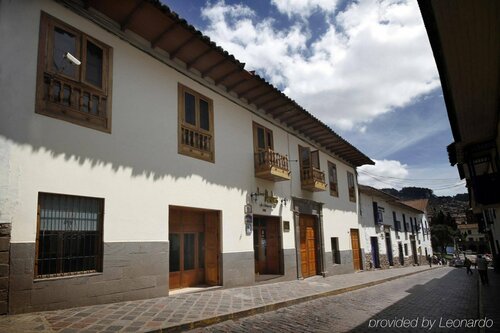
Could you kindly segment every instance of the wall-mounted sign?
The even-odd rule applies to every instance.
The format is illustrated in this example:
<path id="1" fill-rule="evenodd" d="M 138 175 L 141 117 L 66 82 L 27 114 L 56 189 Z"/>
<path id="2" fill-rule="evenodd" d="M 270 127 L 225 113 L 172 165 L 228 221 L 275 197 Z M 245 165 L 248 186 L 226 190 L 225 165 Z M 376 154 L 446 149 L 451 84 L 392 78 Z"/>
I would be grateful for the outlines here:
<path id="1" fill-rule="evenodd" d="M 245 231 L 247 236 L 249 236 L 252 234 L 253 226 L 253 216 L 250 214 L 246 214 L 245 217 Z"/>

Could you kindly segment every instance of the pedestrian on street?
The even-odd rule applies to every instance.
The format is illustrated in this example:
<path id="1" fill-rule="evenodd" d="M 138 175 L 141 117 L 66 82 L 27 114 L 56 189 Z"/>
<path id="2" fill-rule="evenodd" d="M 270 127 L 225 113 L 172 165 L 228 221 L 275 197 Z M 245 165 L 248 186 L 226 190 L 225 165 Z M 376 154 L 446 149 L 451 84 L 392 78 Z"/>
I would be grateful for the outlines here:
<path id="1" fill-rule="evenodd" d="M 481 279 L 481 283 L 484 285 L 489 285 L 488 274 L 488 263 L 486 259 L 481 255 L 477 255 L 477 259 L 476 261 L 477 265 L 477 269 L 479 273 Z"/>
<path id="2" fill-rule="evenodd" d="M 432 267 L 432 259 L 430 255 L 428 253 L 427 255 L 427 260 L 429 264 L 430 267 Z"/>
<path id="3" fill-rule="evenodd" d="M 465 256 L 464 266 L 465 266 L 467 270 L 466 271 L 467 275 L 473 275 L 473 273 L 471 269 L 472 262 L 466 257 Z"/>

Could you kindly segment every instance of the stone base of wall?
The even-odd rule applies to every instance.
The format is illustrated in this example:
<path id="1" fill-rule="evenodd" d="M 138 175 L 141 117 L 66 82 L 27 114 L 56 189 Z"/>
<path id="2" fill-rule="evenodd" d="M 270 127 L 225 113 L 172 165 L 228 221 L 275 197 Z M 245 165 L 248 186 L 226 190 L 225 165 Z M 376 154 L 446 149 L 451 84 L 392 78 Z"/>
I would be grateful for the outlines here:
<path id="1" fill-rule="evenodd" d="M 365 256 L 365 270 L 386 269 L 392 267 L 405 267 L 419 265 L 423 265 L 427 264 L 425 256 L 418 256 L 418 260 L 419 261 L 415 262 L 413 256 L 404 257 L 404 261 L 402 265 L 400 262 L 400 257 L 393 257 L 393 266 L 390 266 L 387 256 L 388 255 L 382 254 L 379 255 L 380 266 L 379 268 L 375 268 L 372 262 L 372 254 L 368 252 Z"/>
<path id="2" fill-rule="evenodd" d="M 11 223 L 0 223 L 0 314 L 5 314 L 8 312 L 9 304 L 9 284 L 10 262 L 10 247 Z"/>
<path id="3" fill-rule="evenodd" d="M 325 266 L 326 276 L 353 273 L 354 271 L 352 252 L 352 250 L 346 250 L 344 251 L 340 251 L 340 264 L 333 264 L 333 257 L 331 252 L 325 252 Z"/>
<path id="4" fill-rule="evenodd" d="M 222 283 L 224 287 L 232 287 L 250 285 L 254 284 L 255 280 L 255 266 L 254 251 L 249 252 L 222 253 Z"/>
<path id="5" fill-rule="evenodd" d="M 159 297 L 168 295 L 168 271 L 169 246 L 168 242 L 118 242 L 116 243 L 104 243 L 103 266 L 103 273 L 80 275 L 49 279 L 34 280 L 34 267 L 35 243 L 11 243 L 10 289 L 9 293 L 10 297 L 9 310 L 11 314 L 27 312 L 51 310 L 73 307 Z"/>

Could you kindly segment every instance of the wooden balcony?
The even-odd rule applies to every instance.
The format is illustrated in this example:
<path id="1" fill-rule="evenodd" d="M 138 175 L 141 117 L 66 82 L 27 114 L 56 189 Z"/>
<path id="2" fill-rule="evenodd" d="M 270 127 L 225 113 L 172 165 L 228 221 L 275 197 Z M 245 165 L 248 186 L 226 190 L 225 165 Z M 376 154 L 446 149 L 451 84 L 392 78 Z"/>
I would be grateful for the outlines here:
<path id="1" fill-rule="evenodd" d="M 290 173 L 288 161 L 288 157 L 275 152 L 270 149 L 265 150 L 260 150 L 254 154 L 255 174 L 256 177 L 277 182 L 278 181 L 283 181 L 290 180 Z"/>
<path id="2" fill-rule="evenodd" d="M 325 180 L 325 173 L 322 171 L 313 167 L 303 167 L 301 170 L 301 185 L 302 189 L 313 192 L 321 191 L 325 191 L 327 187 Z"/>
<path id="3" fill-rule="evenodd" d="M 214 158 L 213 152 L 213 148 L 212 135 L 205 131 L 203 131 L 182 125 L 181 125 L 179 152 L 188 155 L 198 158 L 207 160 L 213 162 Z"/>
<path id="4" fill-rule="evenodd" d="M 69 79 L 61 75 L 55 74 L 44 73 L 43 90 L 43 101 L 44 105 L 36 112 L 48 115 L 53 117 L 60 118 L 77 123 L 88 125 L 92 127 L 104 128 L 108 128 L 107 101 L 107 96 L 101 91 L 83 83 Z"/>

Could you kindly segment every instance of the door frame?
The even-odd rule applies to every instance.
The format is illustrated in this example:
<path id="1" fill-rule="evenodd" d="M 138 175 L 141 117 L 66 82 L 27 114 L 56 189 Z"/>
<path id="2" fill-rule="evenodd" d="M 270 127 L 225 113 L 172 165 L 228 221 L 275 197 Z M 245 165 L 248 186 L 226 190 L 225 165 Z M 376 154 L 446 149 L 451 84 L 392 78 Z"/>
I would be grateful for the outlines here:
<path id="1" fill-rule="evenodd" d="M 214 285 L 221 286 L 223 284 L 222 267 L 222 211 L 218 210 L 184 206 L 170 205 L 168 207 L 168 230 L 167 234 L 170 235 L 170 233 L 181 233 L 179 234 L 192 233 L 189 231 L 181 231 L 183 232 L 172 231 L 171 224 L 172 211 L 183 211 L 203 213 L 214 214 L 217 221 L 215 222 L 216 224 L 218 234 L 217 243 L 217 283 Z M 169 260 L 169 277 L 168 290 L 180 289 L 184 287 L 170 289 L 170 258 Z M 204 231 L 206 224 L 207 220 L 207 216 L 203 216 L 203 221 Z M 205 277 L 206 275 L 206 264 L 205 262 L 204 267 Z M 205 236 L 205 245 L 207 240 L 206 235 Z M 170 257 L 170 249 L 168 254 Z M 170 239 L 169 242 L 170 245 Z"/>
<path id="2" fill-rule="evenodd" d="M 370 236 L 370 241 L 372 256 L 372 261 L 373 267 L 371 268 L 380 268 L 380 253 L 378 241 L 378 237 L 376 236 L 372 236 L 371 238 Z"/>
<path id="3" fill-rule="evenodd" d="M 392 248 L 392 241 L 390 232 L 385 232 L 386 248 L 386 252 L 389 265 L 390 266 L 394 266 L 394 258 Z"/>
<path id="4" fill-rule="evenodd" d="M 282 221 L 280 216 L 262 215 L 255 214 L 253 219 L 257 218 L 265 220 L 272 220 L 277 224 L 277 233 L 278 241 L 277 239 L 278 250 L 277 259 L 278 257 L 277 269 L 278 273 L 275 274 L 280 275 L 284 275 L 283 270 L 284 266 L 283 261 L 284 261 L 283 254 L 283 248 L 282 225 Z M 255 247 L 254 249 L 254 264 L 255 262 Z M 252 231 L 255 232 L 255 223 Z M 267 221 L 266 222 L 266 233 L 267 231 Z M 253 237 L 252 240 L 253 242 Z"/>
<path id="5" fill-rule="evenodd" d="M 318 232 L 319 226 L 318 218 L 314 215 L 308 214 L 299 214 L 299 237 L 300 241 L 299 246 L 300 246 L 299 251 L 300 255 L 301 265 L 299 268 L 301 272 L 301 277 L 306 278 L 302 269 L 302 255 L 301 251 L 302 242 L 301 235 L 302 233 L 300 224 L 300 220 L 301 216 L 311 218 L 313 223 L 314 237 L 314 248 L 313 248 L 315 259 L 315 270 L 314 274 L 306 276 L 309 277 L 321 274 L 320 260 L 320 249 L 319 230 Z M 306 234 L 306 250 L 307 252 L 307 231 Z"/>
<path id="6" fill-rule="evenodd" d="M 350 231 L 350 236 L 353 260 L 353 267 L 355 271 L 360 270 L 362 270 L 363 266 L 362 250 L 360 242 L 360 234 L 359 229 L 351 228 Z M 357 242 L 359 254 L 359 267 L 356 267 L 354 261 L 354 247 L 353 249 L 352 244 L 353 239 L 352 237 L 353 231 L 356 231 L 358 240 Z"/>
<path id="7" fill-rule="evenodd" d="M 318 253 L 318 272 L 324 277 L 326 276 L 325 253 L 323 221 L 322 208 L 324 203 L 321 203 L 301 198 L 293 197 L 292 195 L 291 205 L 293 213 L 293 227 L 295 239 L 295 250 L 297 279 L 303 279 L 300 254 L 300 226 L 299 224 L 300 214 L 312 215 L 316 218 L 317 226 L 317 237 L 318 245 L 317 243 Z"/>

